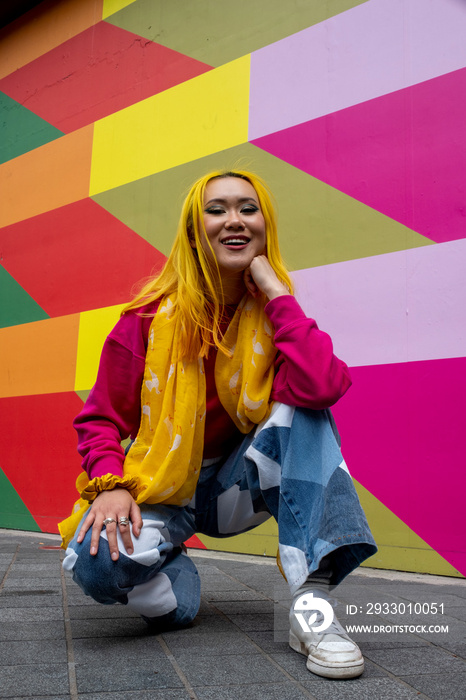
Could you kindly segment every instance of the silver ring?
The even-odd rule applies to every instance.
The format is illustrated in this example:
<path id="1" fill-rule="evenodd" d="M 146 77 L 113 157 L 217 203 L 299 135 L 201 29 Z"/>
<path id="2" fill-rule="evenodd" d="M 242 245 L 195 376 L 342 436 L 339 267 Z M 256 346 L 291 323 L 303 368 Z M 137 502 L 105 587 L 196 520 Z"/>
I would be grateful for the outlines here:
<path id="1" fill-rule="evenodd" d="M 122 525 L 129 525 L 129 519 L 126 517 L 120 517 L 119 520 L 119 524 Z"/>
<path id="2" fill-rule="evenodd" d="M 117 521 L 113 518 L 106 518 L 105 520 L 104 518 L 103 524 L 106 526 L 111 523 L 116 523 Z"/>

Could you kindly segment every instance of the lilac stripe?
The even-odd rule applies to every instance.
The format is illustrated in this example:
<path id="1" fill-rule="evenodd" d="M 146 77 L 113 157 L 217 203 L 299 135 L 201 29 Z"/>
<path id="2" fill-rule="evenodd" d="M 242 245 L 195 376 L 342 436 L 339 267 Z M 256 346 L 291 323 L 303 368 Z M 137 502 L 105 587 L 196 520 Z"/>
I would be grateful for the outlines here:
<path id="1" fill-rule="evenodd" d="M 255 52 L 251 55 L 251 85 L 249 139 L 254 139 L 464 67 L 466 63 L 466 2 L 459 0 L 370 0 L 365 3 Z"/>
<path id="2" fill-rule="evenodd" d="M 335 352 L 351 366 L 375 365 L 466 356 L 466 274 L 466 239 L 293 272 L 297 290 L 297 296 L 307 315 L 316 318 L 320 328 L 330 333 L 334 342 Z"/>

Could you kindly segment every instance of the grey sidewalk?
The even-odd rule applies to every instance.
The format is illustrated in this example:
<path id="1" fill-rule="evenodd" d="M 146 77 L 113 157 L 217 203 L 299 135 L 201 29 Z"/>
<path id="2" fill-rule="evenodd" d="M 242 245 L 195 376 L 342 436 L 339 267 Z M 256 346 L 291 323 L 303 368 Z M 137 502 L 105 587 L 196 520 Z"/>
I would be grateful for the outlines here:
<path id="1" fill-rule="evenodd" d="M 286 612 L 288 597 L 281 575 L 271 559 L 238 555 L 227 555 L 191 550 L 203 582 L 203 598 L 200 612 L 191 628 L 152 636 L 143 621 L 122 606 L 100 606 L 84 596 L 70 578 L 64 576 L 59 565 L 63 554 L 56 546 L 59 538 L 0 529 L 0 698 L 115 700 L 298 700 L 313 698 L 317 700 L 406 700 L 424 698 L 435 700 L 466 700 L 466 580 L 360 569 L 335 590 L 338 617 L 343 624 L 378 625 L 379 631 L 360 631 L 351 635 L 360 645 L 366 659 L 366 670 L 361 678 L 349 681 L 333 681 L 320 678 L 306 671 L 305 658 L 292 651 L 286 643 Z M 429 631 L 430 626 L 448 625 L 448 632 Z M 434 615 L 433 603 L 445 605 Z"/>

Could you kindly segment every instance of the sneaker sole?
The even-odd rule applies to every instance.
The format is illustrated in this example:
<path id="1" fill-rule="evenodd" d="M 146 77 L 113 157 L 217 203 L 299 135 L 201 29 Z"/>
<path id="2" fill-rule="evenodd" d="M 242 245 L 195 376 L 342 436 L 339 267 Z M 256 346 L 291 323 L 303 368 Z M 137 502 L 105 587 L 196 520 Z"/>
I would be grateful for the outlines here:
<path id="1" fill-rule="evenodd" d="M 312 658 L 308 653 L 304 644 L 290 631 L 289 640 L 290 647 L 295 651 L 307 657 L 307 661 L 306 665 L 308 670 L 317 675 L 328 678 L 343 679 L 355 678 L 361 675 L 364 670 L 364 659 L 358 661 L 341 664 L 324 665 L 319 661 Z"/>

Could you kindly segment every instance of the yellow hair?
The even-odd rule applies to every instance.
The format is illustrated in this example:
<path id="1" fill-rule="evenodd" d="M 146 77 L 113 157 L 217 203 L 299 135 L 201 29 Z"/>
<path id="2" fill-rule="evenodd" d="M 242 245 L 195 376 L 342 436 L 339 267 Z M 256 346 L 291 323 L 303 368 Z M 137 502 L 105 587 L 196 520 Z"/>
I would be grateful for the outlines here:
<path id="1" fill-rule="evenodd" d="M 150 280 L 124 309 L 122 315 L 170 294 L 175 294 L 173 313 L 180 318 L 182 326 L 182 340 L 179 359 L 193 360 L 199 357 L 206 357 L 210 346 L 215 345 L 224 352 L 219 324 L 221 317 L 222 282 L 218 266 L 214 267 L 209 262 L 200 241 L 202 235 L 211 247 L 205 232 L 203 221 L 205 187 L 210 180 L 218 178 L 237 177 L 246 180 L 255 188 L 265 223 L 266 243 L 266 255 L 279 280 L 292 292 L 292 283 L 281 256 L 278 241 L 276 214 L 268 187 L 260 177 L 248 171 L 237 170 L 233 171 L 215 171 L 208 173 L 193 184 L 184 202 L 173 247 L 162 271 Z M 196 251 L 190 244 L 194 239 Z M 266 304 L 265 296 L 261 303 Z"/>

